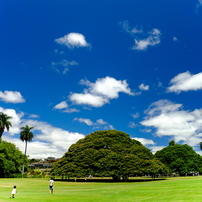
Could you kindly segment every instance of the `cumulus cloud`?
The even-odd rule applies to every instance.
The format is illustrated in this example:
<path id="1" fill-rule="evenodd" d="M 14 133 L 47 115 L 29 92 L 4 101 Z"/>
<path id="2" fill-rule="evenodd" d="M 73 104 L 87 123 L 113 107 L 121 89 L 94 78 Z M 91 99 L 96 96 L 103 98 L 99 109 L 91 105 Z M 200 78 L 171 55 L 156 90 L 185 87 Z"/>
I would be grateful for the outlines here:
<path id="1" fill-rule="evenodd" d="M 63 156 L 64 154 L 63 152 L 59 151 L 57 147 L 49 143 L 45 142 L 35 141 L 31 141 L 33 142 L 29 142 L 27 148 L 27 155 L 29 155 L 29 158 L 44 159 L 50 156 L 55 156 L 53 157 L 59 158 Z M 14 143 L 22 152 L 24 154 L 25 147 L 25 143 L 20 140 L 21 139 L 11 137 L 9 136 L 3 136 L 2 139 L 8 142 Z M 38 152 L 41 151 L 43 152 Z"/>
<path id="2" fill-rule="evenodd" d="M 140 86 L 139 84 L 139 89 L 142 90 L 146 90 L 144 91 L 149 90 L 149 85 L 144 85 L 143 82 Z"/>
<path id="3" fill-rule="evenodd" d="M 46 158 L 49 156 L 61 157 L 68 149 L 72 144 L 76 142 L 80 139 L 85 137 L 83 134 L 70 132 L 53 126 L 45 122 L 34 120 L 23 119 L 24 114 L 23 112 L 19 113 L 18 113 L 13 109 L 4 109 L 0 106 L 0 112 L 6 113 L 7 115 L 12 116 L 11 122 L 13 124 L 8 133 L 7 131 L 3 134 L 2 139 L 11 142 L 15 143 L 18 148 L 23 152 L 24 152 L 24 143 L 21 142 L 18 138 L 14 137 L 14 135 L 18 135 L 20 132 L 20 127 L 27 125 L 31 126 L 29 127 L 34 127 L 33 131 L 35 136 L 32 142 L 30 142 L 28 146 L 28 150 L 27 154 L 32 158 Z"/>
<path id="4" fill-rule="evenodd" d="M 126 80 L 120 81 L 122 80 L 117 80 L 111 77 L 107 77 L 105 78 L 99 79 L 94 83 L 89 82 L 91 81 L 86 80 L 82 80 L 81 79 L 80 84 L 85 85 L 89 88 L 88 89 L 84 89 L 84 93 L 74 93 L 70 95 L 70 99 L 71 101 L 76 103 L 77 104 L 85 104 L 90 105 L 94 107 L 100 107 L 109 102 L 110 99 L 117 99 L 119 96 L 120 91 L 129 95 L 135 95 L 128 86 Z"/>
<path id="5" fill-rule="evenodd" d="M 148 33 L 150 35 L 145 39 L 134 39 L 135 43 L 135 44 L 132 49 L 135 50 L 145 50 L 149 47 L 147 46 L 154 46 L 158 45 L 161 41 L 160 39 L 161 33 L 158 29 L 153 29 L 152 31 Z"/>
<path id="6" fill-rule="evenodd" d="M 97 79 L 98 80 L 94 83 L 90 83 L 90 89 L 89 89 L 92 94 L 99 94 L 107 97 L 110 99 L 114 99 L 119 97 L 118 93 L 119 94 L 121 92 L 125 93 L 129 95 L 134 95 L 134 94 L 128 86 L 126 80 L 120 81 L 122 80 L 117 80 L 111 77 L 105 77 L 107 78 Z"/>
<path id="7" fill-rule="evenodd" d="M 25 100 L 22 96 L 20 92 L 14 91 L 3 91 L 5 92 L 0 91 L 0 97 L 1 101 L 3 101 L 9 103 L 24 103 L 25 101 Z"/>
<path id="8" fill-rule="evenodd" d="M 76 93 L 72 93 L 74 94 L 70 95 L 70 100 L 75 103 L 78 104 L 90 105 L 94 107 L 100 107 L 107 103 L 109 103 L 109 100 L 108 99 L 101 96 L 95 95 L 88 93 L 80 93 L 82 94 Z"/>
<path id="9" fill-rule="evenodd" d="M 68 108 L 68 105 L 66 101 L 62 101 L 62 102 L 58 104 L 55 106 L 54 105 L 54 109 L 61 109 Z"/>
<path id="10" fill-rule="evenodd" d="M 88 44 L 84 36 L 85 35 L 83 35 L 79 33 L 70 33 L 66 35 L 57 39 L 54 40 L 59 44 L 64 45 L 71 49 L 75 48 L 75 47 L 79 48 L 80 47 L 91 47 L 91 45 L 89 42 Z"/>
<path id="11" fill-rule="evenodd" d="M 150 127 L 154 127 L 156 130 L 156 135 L 160 137 L 165 136 L 169 136 L 177 142 L 182 141 L 185 143 L 189 143 L 189 145 L 194 146 L 198 144 L 198 143 L 202 141 L 202 139 L 200 135 L 202 130 L 202 109 L 196 109 L 193 111 L 187 111 L 183 110 L 182 105 L 183 104 L 177 104 L 172 102 L 168 100 L 160 100 L 156 102 L 151 104 L 148 110 L 145 111 L 145 112 L 147 116 L 146 116 L 144 121 L 140 122 L 143 126 Z"/>
<path id="12" fill-rule="evenodd" d="M 202 72 L 194 75 L 187 71 L 188 72 L 181 73 L 174 77 L 170 82 L 171 86 L 167 88 L 167 91 L 170 92 L 180 93 L 182 91 L 186 91 L 195 90 L 193 91 L 201 90 L 202 88 Z"/>
<path id="13" fill-rule="evenodd" d="M 140 142 L 144 145 L 155 145 L 155 142 L 154 144 L 153 140 L 143 138 L 139 138 L 136 137 L 131 139 L 134 139 Z"/>

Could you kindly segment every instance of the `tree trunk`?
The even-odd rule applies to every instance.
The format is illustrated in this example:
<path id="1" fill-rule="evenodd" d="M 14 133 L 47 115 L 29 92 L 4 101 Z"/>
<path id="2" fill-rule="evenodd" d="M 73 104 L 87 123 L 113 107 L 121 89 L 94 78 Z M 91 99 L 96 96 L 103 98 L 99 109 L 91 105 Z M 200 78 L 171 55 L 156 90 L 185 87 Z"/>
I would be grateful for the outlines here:
<path id="1" fill-rule="evenodd" d="M 4 130 L 4 129 L 0 127 L 0 139 L 2 137 Z"/>
<path id="2" fill-rule="evenodd" d="M 112 176 L 114 182 L 115 181 L 120 181 L 120 177 L 116 176 Z"/>
<path id="3" fill-rule="evenodd" d="M 23 163 L 22 174 L 22 178 L 24 174 L 24 166 L 26 154 L 27 146 L 27 142 L 26 140 L 25 149 L 25 153 Z"/>

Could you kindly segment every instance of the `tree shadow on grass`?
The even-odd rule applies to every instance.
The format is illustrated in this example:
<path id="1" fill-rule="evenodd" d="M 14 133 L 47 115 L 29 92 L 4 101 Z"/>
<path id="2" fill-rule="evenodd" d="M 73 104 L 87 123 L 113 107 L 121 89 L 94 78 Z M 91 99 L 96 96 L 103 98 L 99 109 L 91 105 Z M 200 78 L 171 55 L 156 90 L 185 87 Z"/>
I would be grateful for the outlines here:
<path id="1" fill-rule="evenodd" d="M 116 182 L 144 182 L 153 181 L 168 180 L 165 178 L 161 178 L 151 179 L 151 178 L 149 179 L 145 178 L 141 179 L 137 179 L 121 180 L 105 179 L 88 179 L 85 181 L 86 180 L 82 178 L 78 178 L 77 177 L 76 182 L 87 182 L 85 183 L 92 182 L 107 182 L 111 183 Z M 58 181 L 71 182 L 75 182 L 75 179 L 54 179 L 54 181 Z"/>

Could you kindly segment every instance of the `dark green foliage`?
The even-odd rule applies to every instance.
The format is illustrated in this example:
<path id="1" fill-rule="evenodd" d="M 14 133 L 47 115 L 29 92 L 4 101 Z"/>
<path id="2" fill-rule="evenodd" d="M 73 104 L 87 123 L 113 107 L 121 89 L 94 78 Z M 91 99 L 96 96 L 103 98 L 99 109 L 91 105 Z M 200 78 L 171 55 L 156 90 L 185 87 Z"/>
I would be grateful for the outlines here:
<path id="1" fill-rule="evenodd" d="M 202 151 L 202 142 L 200 142 L 200 148 Z"/>
<path id="2" fill-rule="evenodd" d="M 21 173 L 20 170 L 22 169 L 23 157 L 24 156 L 20 150 L 13 144 L 9 142 L 3 141 L 0 138 L 0 177 L 13 177 L 13 174 Z M 28 159 L 26 157 L 25 166 L 27 170 Z"/>
<path id="3" fill-rule="evenodd" d="M 198 172 L 202 172 L 202 157 L 193 150 L 193 148 L 185 144 L 186 145 L 177 145 L 179 144 L 171 146 L 170 144 L 168 147 L 166 147 L 161 150 L 156 152 L 155 156 L 164 164 L 169 168 L 170 172 L 176 172 L 181 174 L 190 173 L 190 171 Z"/>
<path id="4" fill-rule="evenodd" d="M 1 138 L 6 127 L 7 131 L 9 131 L 9 127 L 13 125 L 11 123 L 10 121 L 7 121 L 13 117 L 6 115 L 8 114 L 4 114 L 3 112 L 0 112 L 0 138 Z"/>
<path id="5" fill-rule="evenodd" d="M 173 146 L 176 145 L 175 141 L 173 140 L 169 142 L 169 146 Z"/>
<path id="6" fill-rule="evenodd" d="M 42 161 L 42 159 L 38 159 L 32 158 L 33 159 L 28 159 L 29 163 L 30 164 L 34 162 Z"/>
<path id="7" fill-rule="evenodd" d="M 137 174 L 155 174 L 161 172 L 166 172 L 167 168 L 159 161 L 155 159 L 151 151 L 144 146 L 138 141 L 131 139 L 129 135 L 123 132 L 112 130 L 108 130 L 104 131 L 98 131 L 88 135 L 84 138 L 80 140 L 75 144 L 72 145 L 62 158 L 62 160 L 56 163 L 53 168 L 51 172 L 53 174 L 82 177 L 91 175 L 104 176 L 110 176 L 116 179 L 126 176 L 133 176 Z"/>

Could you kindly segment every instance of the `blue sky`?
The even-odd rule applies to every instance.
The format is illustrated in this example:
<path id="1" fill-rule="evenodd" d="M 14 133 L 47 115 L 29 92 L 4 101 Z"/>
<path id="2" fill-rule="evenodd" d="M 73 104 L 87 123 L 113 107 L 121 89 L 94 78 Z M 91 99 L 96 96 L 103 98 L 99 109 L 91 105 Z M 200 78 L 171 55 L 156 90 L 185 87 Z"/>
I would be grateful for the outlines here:
<path id="1" fill-rule="evenodd" d="M 113 129 L 125 132 L 142 143 L 154 153 L 158 150 L 168 145 L 169 141 L 174 140 L 180 144 L 187 144 L 193 147 L 197 153 L 202 154 L 199 148 L 199 144 L 202 140 L 202 106 L 201 102 L 202 78 L 202 38 L 202 0 L 157 1 L 153 2 L 147 0 L 135 1 L 95 1 L 83 0 L 66 1 L 62 0 L 26 1 L 3 1 L 0 10 L 0 41 L 0 64 L 1 68 L 0 103 L 0 111 L 13 117 L 11 121 L 13 126 L 10 131 L 3 134 L 2 139 L 13 142 L 24 152 L 24 143 L 19 140 L 20 127 L 27 125 L 34 127 L 34 140 L 29 143 L 27 153 L 30 157 L 43 158 L 50 156 L 61 157 L 68 149 L 70 145 L 89 134 L 97 130 Z"/>

